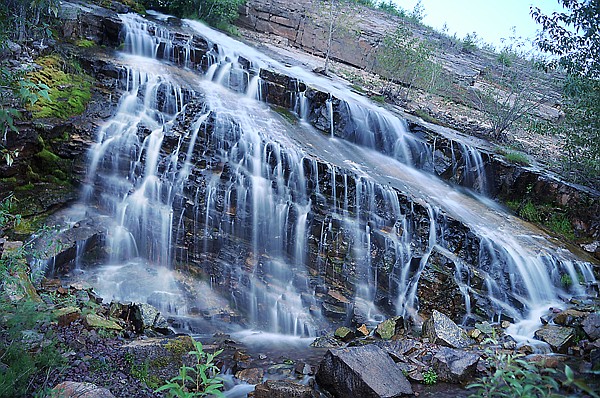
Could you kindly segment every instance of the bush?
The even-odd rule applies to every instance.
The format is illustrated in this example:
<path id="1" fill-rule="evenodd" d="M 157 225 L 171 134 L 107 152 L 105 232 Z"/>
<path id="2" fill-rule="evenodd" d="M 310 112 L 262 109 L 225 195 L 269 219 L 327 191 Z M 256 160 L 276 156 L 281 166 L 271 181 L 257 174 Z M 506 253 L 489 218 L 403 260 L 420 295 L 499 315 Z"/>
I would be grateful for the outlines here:
<path id="1" fill-rule="evenodd" d="M 535 364 L 525 361 L 522 354 L 512 354 L 504 352 L 499 348 L 488 348 L 485 352 L 487 356 L 488 364 L 490 367 L 490 374 L 467 386 L 468 389 L 475 389 L 476 392 L 469 397 L 505 397 L 538 398 L 547 397 L 552 393 L 558 391 L 559 386 L 554 376 L 556 372 L 552 369 L 539 369 Z"/>
<path id="2" fill-rule="evenodd" d="M 188 352 L 196 358 L 196 362 L 194 367 L 182 365 L 179 370 L 179 375 L 174 377 L 166 384 L 158 388 L 155 392 L 159 392 L 166 391 L 169 397 L 182 397 L 187 398 L 211 396 L 223 397 L 222 390 L 223 384 L 219 376 L 220 371 L 214 362 L 215 357 L 220 354 L 222 350 L 217 351 L 213 354 L 203 352 L 202 342 L 194 342 L 195 350 Z"/>

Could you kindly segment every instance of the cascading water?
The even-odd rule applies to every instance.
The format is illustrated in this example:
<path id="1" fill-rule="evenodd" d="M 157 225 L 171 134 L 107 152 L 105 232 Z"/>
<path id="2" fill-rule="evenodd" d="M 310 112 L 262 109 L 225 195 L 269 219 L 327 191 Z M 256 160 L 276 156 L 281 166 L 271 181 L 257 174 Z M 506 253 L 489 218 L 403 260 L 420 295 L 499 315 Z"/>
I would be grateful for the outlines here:
<path id="1" fill-rule="evenodd" d="M 210 295 L 219 295 L 244 316 L 243 325 L 279 333 L 314 336 L 327 326 L 319 306 L 328 300 L 318 287 L 343 285 L 353 295 L 337 315 L 348 315 L 367 322 L 392 313 L 415 318 L 420 305 L 419 282 L 432 259 L 442 257 L 455 268 L 452 276 L 463 297 L 465 317 L 470 316 L 474 300 L 485 301 L 496 315 L 503 313 L 519 321 L 535 308 L 557 302 L 561 294 L 569 294 L 560 286 L 560 274 L 593 281 L 590 265 L 557 248 L 528 225 L 483 200 L 464 194 L 426 172 L 433 169 L 435 150 L 409 133 L 398 118 L 321 79 L 282 65 L 193 21 L 185 23 L 211 43 L 200 61 L 190 45 L 195 38 L 173 45 L 174 36 L 137 16 L 122 15 L 126 46 L 120 61 L 125 65 L 120 80 L 124 93 L 115 116 L 99 130 L 97 144 L 92 148 L 84 199 L 89 208 L 111 216 L 114 223 L 108 234 L 108 270 L 114 273 L 131 263 L 135 273 L 152 267 L 157 275 L 167 275 L 174 264 L 201 268 L 210 278 Z M 323 135 L 306 123 L 291 123 L 257 100 L 265 97 L 259 71 L 267 65 L 332 92 L 348 109 L 349 119 L 340 133 Z M 472 149 L 464 149 L 465 172 L 474 172 L 473 180 L 483 181 L 481 156 Z M 154 283 L 143 298 L 149 301 L 177 293 L 173 285 Z M 289 107 L 307 121 L 311 103 L 302 92 Z M 119 290 L 118 278 L 104 287 L 102 294 L 128 299 Z M 454 224 L 465 225 L 460 235 L 451 233 Z M 335 133 L 332 97 L 329 128 Z M 480 289 L 471 287 L 475 277 L 483 279 Z M 583 294 L 582 288 L 574 285 L 570 294 Z M 105 272 L 98 284 L 113 278 Z M 205 292 L 196 301 L 209 300 Z M 476 248 L 466 254 L 468 244 Z"/>

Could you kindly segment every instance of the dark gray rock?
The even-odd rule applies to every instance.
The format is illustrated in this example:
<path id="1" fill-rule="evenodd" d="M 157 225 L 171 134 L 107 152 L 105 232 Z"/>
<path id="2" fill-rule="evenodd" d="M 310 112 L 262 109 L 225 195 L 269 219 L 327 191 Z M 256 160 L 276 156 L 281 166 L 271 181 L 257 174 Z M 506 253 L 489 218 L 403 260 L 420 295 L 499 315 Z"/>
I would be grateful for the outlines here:
<path id="1" fill-rule="evenodd" d="M 575 336 L 574 328 L 550 325 L 544 325 L 543 327 L 535 332 L 534 337 L 549 344 L 553 351 L 560 353 L 566 353 L 569 346 L 573 343 Z"/>
<path id="2" fill-rule="evenodd" d="M 453 348 L 463 348 L 467 347 L 473 343 L 462 329 L 455 324 L 449 317 L 435 310 L 434 310 L 431 317 L 423 324 L 423 335 L 429 339 L 431 343 L 438 344 Z"/>
<path id="3" fill-rule="evenodd" d="M 267 381 L 256 386 L 254 392 L 254 398 L 313 398 L 317 396 L 311 387 L 287 380 L 267 380 Z"/>
<path id="4" fill-rule="evenodd" d="M 344 344 L 338 340 L 334 337 L 330 336 L 322 336 L 317 338 L 316 338 L 310 346 L 312 347 L 319 348 L 335 348 L 342 347 Z"/>
<path id="5" fill-rule="evenodd" d="M 329 391 L 336 397 L 353 398 L 388 398 L 399 397 L 413 394 L 410 384 L 400 369 L 388 355 L 382 349 L 375 345 L 367 345 L 360 347 L 354 347 L 329 350 L 320 365 L 316 377 L 319 386 Z"/>
<path id="6" fill-rule="evenodd" d="M 596 340 L 600 338 L 600 313 L 593 313 L 588 316 L 582 323 L 583 329 L 588 336 L 592 341 Z"/>
<path id="7" fill-rule="evenodd" d="M 477 364 L 480 358 L 479 355 L 464 351 L 445 347 L 441 347 L 439 351 L 434 356 L 432 360 L 433 367 L 437 373 L 439 381 L 443 381 L 451 383 L 459 383 L 464 382 L 472 378 L 477 368 Z"/>

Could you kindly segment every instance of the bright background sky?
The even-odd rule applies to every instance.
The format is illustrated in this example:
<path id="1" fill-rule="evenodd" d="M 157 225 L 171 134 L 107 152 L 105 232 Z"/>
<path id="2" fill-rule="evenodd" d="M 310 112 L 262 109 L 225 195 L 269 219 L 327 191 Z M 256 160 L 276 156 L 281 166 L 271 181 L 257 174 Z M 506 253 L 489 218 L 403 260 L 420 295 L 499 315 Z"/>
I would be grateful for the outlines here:
<path id="1" fill-rule="evenodd" d="M 540 27 L 529 14 L 531 5 L 538 7 L 547 14 L 561 9 L 557 0 L 447 0 L 422 0 L 421 2 L 425 9 L 425 16 L 423 23 L 441 31 L 445 22 L 450 35 L 456 33 L 459 38 L 464 38 L 466 34 L 474 32 L 487 43 L 491 43 L 498 48 L 502 48 L 501 38 L 508 38 L 512 35 L 511 28 L 515 26 L 517 35 L 532 40 L 535 36 Z M 408 11 L 412 11 L 417 3 L 417 0 L 394 0 L 396 4 Z"/>

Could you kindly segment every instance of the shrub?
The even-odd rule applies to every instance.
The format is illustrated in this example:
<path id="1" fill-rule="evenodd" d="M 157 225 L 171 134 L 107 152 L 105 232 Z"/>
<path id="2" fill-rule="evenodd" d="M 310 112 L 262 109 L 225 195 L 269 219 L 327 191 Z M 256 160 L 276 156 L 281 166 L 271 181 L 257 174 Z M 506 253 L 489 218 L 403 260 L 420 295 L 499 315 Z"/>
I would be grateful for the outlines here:
<path id="1" fill-rule="evenodd" d="M 552 393 L 558 391 L 559 386 L 554 376 L 555 372 L 553 369 L 539 369 L 535 364 L 528 362 L 523 359 L 524 355 L 506 353 L 497 348 L 488 348 L 485 352 L 487 356 L 488 364 L 490 367 L 490 374 L 479 379 L 478 381 L 467 386 L 468 389 L 475 389 L 476 392 L 469 397 L 509 397 L 536 398 L 547 397 Z"/>
<path id="2" fill-rule="evenodd" d="M 221 391 L 223 384 L 219 376 L 220 371 L 214 362 L 215 357 L 219 355 L 223 350 L 219 350 L 212 354 L 204 352 L 201 342 L 194 342 L 195 349 L 188 353 L 196 358 L 196 362 L 194 367 L 182 365 L 179 370 L 179 375 L 172 378 L 169 382 L 154 391 L 159 392 L 166 391 L 169 397 L 183 397 L 187 398 L 212 396 L 222 397 L 223 395 Z"/>

